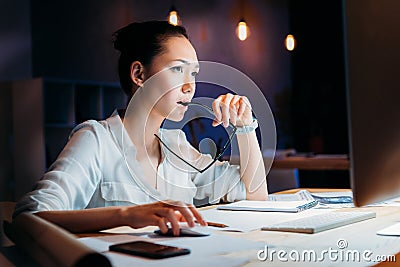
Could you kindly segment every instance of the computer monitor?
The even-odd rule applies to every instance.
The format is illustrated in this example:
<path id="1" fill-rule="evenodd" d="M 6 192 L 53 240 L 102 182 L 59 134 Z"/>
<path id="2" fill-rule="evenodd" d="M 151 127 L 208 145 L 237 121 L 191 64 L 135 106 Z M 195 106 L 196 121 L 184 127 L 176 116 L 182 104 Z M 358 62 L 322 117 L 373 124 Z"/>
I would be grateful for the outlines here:
<path id="1" fill-rule="evenodd" d="M 343 0 L 347 86 L 350 142 L 350 174 L 355 206 L 361 206 L 392 197 L 400 194 L 400 33 L 399 29 L 400 19 L 398 12 L 400 8 L 400 0 Z"/>

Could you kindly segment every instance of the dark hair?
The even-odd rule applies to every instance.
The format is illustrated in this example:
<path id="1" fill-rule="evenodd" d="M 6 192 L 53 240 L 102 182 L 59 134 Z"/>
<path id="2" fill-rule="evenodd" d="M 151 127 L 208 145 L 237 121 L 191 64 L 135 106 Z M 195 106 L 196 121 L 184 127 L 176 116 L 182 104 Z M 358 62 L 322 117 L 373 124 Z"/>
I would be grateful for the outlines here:
<path id="1" fill-rule="evenodd" d="M 121 87 L 130 98 L 132 95 L 133 82 L 130 75 L 130 70 L 132 62 L 137 61 L 141 62 L 146 67 L 150 66 L 155 56 L 159 55 L 164 49 L 163 44 L 169 37 L 184 37 L 188 39 L 188 36 L 184 27 L 172 25 L 166 21 L 148 21 L 144 22 L 134 22 L 116 31 L 113 35 L 114 48 L 120 51 L 118 69 Z"/>

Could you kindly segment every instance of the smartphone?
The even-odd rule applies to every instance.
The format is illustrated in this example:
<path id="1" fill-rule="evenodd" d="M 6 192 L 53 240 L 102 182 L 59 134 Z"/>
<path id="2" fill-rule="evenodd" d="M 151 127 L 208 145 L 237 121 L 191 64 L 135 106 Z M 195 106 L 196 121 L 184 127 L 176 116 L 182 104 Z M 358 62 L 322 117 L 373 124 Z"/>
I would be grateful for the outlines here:
<path id="1" fill-rule="evenodd" d="M 176 256 L 181 255 L 189 254 L 190 250 L 185 248 L 181 248 L 172 246 L 163 245 L 145 241 L 133 241 L 135 242 L 122 243 L 109 246 L 109 250 L 112 251 L 130 254 L 133 255 L 145 257 L 155 259 L 159 259 Z"/>

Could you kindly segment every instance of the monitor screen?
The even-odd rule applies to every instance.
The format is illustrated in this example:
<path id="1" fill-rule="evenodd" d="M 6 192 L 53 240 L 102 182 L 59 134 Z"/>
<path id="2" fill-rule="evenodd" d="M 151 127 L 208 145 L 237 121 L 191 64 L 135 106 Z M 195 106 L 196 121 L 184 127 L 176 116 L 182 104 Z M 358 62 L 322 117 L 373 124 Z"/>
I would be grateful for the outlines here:
<path id="1" fill-rule="evenodd" d="M 398 12 L 400 8 L 400 0 L 353 0 L 349 1 L 343 0 L 344 13 L 346 68 L 349 124 L 350 150 L 350 174 L 355 206 L 362 206 L 374 202 L 390 198 L 400 194 L 400 33 L 399 29 L 400 19 Z"/>

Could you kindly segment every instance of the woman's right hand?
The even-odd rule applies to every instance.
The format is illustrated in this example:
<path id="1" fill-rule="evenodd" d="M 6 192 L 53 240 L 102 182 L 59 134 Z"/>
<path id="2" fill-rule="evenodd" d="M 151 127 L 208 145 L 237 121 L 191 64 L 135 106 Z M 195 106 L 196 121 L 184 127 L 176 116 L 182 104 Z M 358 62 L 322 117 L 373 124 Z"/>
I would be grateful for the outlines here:
<path id="1" fill-rule="evenodd" d="M 168 231 L 168 227 L 167 223 L 170 222 L 175 237 L 179 235 L 179 221 L 186 221 L 189 227 L 193 227 L 196 221 L 205 227 L 207 224 L 197 210 L 193 205 L 184 203 L 179 201 L 175 201 L 167 200 L 143 205 L 124 207 L 123 210 L 123 222 L 128 225 L 134 228 L 139 228 L 151 225 L 158 226 L 163 234 Z"/>

